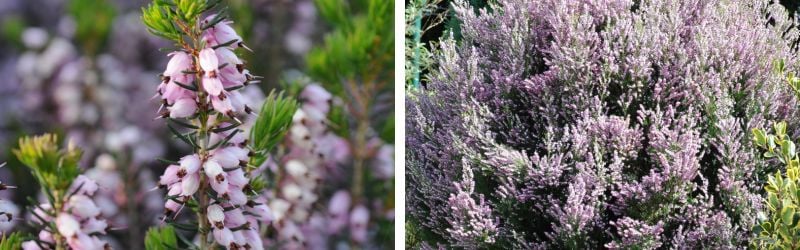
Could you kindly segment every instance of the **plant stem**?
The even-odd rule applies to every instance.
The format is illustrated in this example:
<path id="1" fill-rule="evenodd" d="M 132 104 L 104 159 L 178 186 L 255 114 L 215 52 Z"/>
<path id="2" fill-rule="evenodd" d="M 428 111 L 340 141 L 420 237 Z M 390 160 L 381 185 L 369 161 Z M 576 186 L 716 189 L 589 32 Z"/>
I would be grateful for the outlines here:
<path id="1" fill-rule="evenodd" d="M 63 206 L 63 198 L 61 192 L 57 190 L 53 190 L 53 195 L 54 199 L 53 206 L 53 211 L 55 212 L 55 216 L 57 217 Z M 53 233 L 53 239 L 55 243 L 56 250 L 66 250 L 66 244 L 65 240 L 67 240 L 59 233 Z"/>

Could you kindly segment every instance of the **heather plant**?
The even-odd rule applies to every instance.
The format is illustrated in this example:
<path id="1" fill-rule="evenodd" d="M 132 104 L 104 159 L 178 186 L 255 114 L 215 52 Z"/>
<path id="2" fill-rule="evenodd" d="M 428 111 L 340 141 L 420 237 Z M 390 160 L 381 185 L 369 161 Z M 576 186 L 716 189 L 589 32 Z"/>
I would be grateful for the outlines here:
<path id="1" fill-rule="evenodd" d="M 786 120 L 786 135 L 797 132 L 797 99 L 783 82 L 784 75 L 773 70 L 773 61 L 784 61 L 787 71 L 796 71 L 797 59 L 790 43 L 799 35 L 784 9 L 766 1 L 539 1 L 500 0 L 475 10 L 462 0 L 452 4 L 461 34 L 460 40 L 445 36 L 434 56 L 436 66 L 427 77 L 431 81 L 425 89 L 407 91 L 407 207 L 413 236 L 410 247 L 448 246 L 468 248 L 732 248 L 745 247 L 757 237 L 758 212 L 765 210 L 763 183 L 776 169 L 751 141 L 750 130 Z"/>
<path id="2" fill-rule="evenodd" d="M 82 174 L 78 163 L 82 154 L 81 150 L 70 144 L 67 148 L 60 148 L 58 137 L 49 133 L 41 136 L 20 138 L 19 148 L 13 151 L 18 159 L 27 166 L 41 187 L 41 191 L 45 194 L 46 200 L 40 204 L 31 199 L 33 206 L 32 217 L 28 222 L 40 230 L 37 238 L 22 243 L 21 247 L 26 250 L 47 249 L 110 249 L 110 245 L 96 236 L 106 234 L 109 226 L 103 217 L 101 211 L 91 198 L 98 189 L 98 184 Z"/>
<path id="3" fill-rule="evenodd" d="M 311 49 L 307 58 L 309 78 L 299 77 L 287 89 L 298 94 L 299 109 L 293 114 L 289 132 L 280 146 L 281 152 L 266 162 L 263 175 L 273 184 L 265 195 L 275 216 L 272 226 L 276 231 L 268 239 L 277 247 L 283 249 L 327 249 L 348 246 L 355 248 L 386 248 L 392 245 L 394 204 L 392 198 L 393 184 L 393 129 L 392 108 L 394 36 L 392 22 L 392 1 L 371 0 L 367 1 L 315 0 L 321 17 L 334 28 L 325 36 L 324 43 Z"/>
<path id="4" fill-rule="evenodd" d="M 173 134 L 192 148 L 192 153 L 170 163 L 159 181 L 159 186 L 168 190 L 165 205 L 165 218 L 173 227 L 196 233 L 199 238 L 197 242 L 199 249 L 211 249 L 218 246 L 228 249 L 263 249 L 261 225 L 270 223 L 272 216 L 270 209 L 259 194 L 265 185 L 264 181 L 252 173 L 287 129 L 295 108 L 294 100 L 273 95 L 269 97 L 256 119 L 252 119 L 258 112 L 240 91 L 249 84 L 260 82 L 259 77 L 251 75 L 234 51 L 239 48 L 248 49 L 241 38 L 230 25 L 232 24 L 219 1 L 191 0 L 156 1 L 143 9 L 142 19 L 151 33 L 174 42 L 176 48 L 162 76 L 162 81 L 157 90 L 165 109 L 159 116 L 169 121 L 168 127 Z M 167 228 L 163 232 L 151 231 L 146 243 L 154 247 L 162 243 L 174 245 Z M 197 217 L 187 223 L 177 221 L 177 217 L 183 209 L 191 209 Z M 252 127 L 251 136 L 247 137 L 247 127 Z"/>

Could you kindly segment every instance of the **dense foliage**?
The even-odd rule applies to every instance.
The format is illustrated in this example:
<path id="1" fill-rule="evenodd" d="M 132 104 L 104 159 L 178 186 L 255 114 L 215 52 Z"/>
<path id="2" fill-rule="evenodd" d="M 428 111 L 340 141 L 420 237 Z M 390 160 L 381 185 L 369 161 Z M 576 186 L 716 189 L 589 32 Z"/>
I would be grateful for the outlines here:
<path id="1" fill-rule="evenodd" d="M 753 238 L 758 213 L 765 210 L 763 180 L 777 169 L 752 145 L 750 130 L 786 120 L 786 134 L 795 135 L 798 122 L 797 101 L 776 65 L 778 61 L 786 71 L 796 71 L 797 58 L 791 44 L 798 34 L 783 7 L 763 1 L 558 1 L 501 0 L 476 10 L 461 0 L 453 4 L 460 25 L 461 39 L 445 38 L 435 56 L 436 68 L 430 73 L 427 89 L 409 91 L 407 102 L 407 207 L 410 217 L 412 246 L 434 246 L 542 248 L 721 248 L 746 246 Z"/>

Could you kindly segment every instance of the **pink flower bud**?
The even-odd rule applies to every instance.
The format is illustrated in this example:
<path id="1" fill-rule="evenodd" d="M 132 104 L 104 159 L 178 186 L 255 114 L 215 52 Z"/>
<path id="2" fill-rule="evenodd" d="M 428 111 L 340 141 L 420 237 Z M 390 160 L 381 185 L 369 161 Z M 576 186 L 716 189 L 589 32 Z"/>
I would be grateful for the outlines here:
<path id="1" fill-rule="evenodd" d="M 82 233 L 70 238 L 67 239 L 67 242 L 71 249 L 80 250 L 100 249 L 104 249 L 106 243 L 100 241 L 97 237 Z"/>
<path id="2" fill-rule="evenodd" d="M 165 202 L 165 209 L 171 212 L 176 212 L 181 206 L 181 204 L 174 201 L 170 199 Z"/>
<path id="3" fill-rule="evenodd" d="M 226 98 L 222 99 L 220 97 L 216 96 L 212 96 L 211 98 L 212 106 L 215 110 L 223 114 L 228 114 L 229 112 L 233 112 L 233 106 L 231 105 L 230 98 Z"/>
<path id="4" fill-rule="evenodd" d="M 264 249 L 262 240 L 257 230 L 243 230 L 243 235 L 246 241 L 251 248 L 251 250 L 262 250 Z"/>
<path id="5" fill-rule="evenodd" d="M 247 221 L 241 209 L 234 209 L 229 211 L 225 212 L 226 224 L 230 227 L 237 227 L 242 225 L 246 223 Z"/>
<path id="6" fill-rule="evenodd" d="M 183 118 L 191 116 L 197 111 L 197 105 L 194 99 L 186 98 L 181 99 L 177 99 L 172 106 L 168 108 L 170 112 L 170 118 Z"/>
<path id="7" fill-rule="evenodd" d="M 228 182 L 232 185 L 242 187 L 249 183 L 249 179 L 245 176 L 244 171 L 240 168 L 235 170 L 228 172 Z"/>
<path id="8" fill-rule="evenodd" d="M 369 220 L 369 211 L 366 207 L 362 205 L 357 205 L 351 213 L 350 222 L 350 227 L 351 239 L 356 242 L 361 243 L 365 242 L 367 237 L 367 224 Z"/>
<path id="9" fill-rule="evenodd" d="M 223 91 L 223 87 L 222 83 L 220 79 L 216 77 L 203 77 L 202 82 L 204 90 L 214 97 L 218 97 L 222 92 Z M 215 109 L 220 110 L 215 107 Z M 212 73 L 215 74 L 217 73 Z"/>
<path id="10" fill-rule="evenodd" d="M 214 151 L 212 155 L 211 160 L 219 163 L 222 167 L 227 168 L 231 168 L 238 167 L 240 162 L 235 153 L 227 149 L 231 147 L 225 147 Z"/>
<path id="11" fill-rule="evenodd" d="M 227 194 L 229 198 L 229 200 L 231 204 L 236 206 L 243 205 L 247 203 L 247 197 L 241 189 L 241 188 L 232 186 L 228 188 L 228 192 Z"/>
<path id="12" fill-rule="evenodd" d="M 299 98 L 305 102 L 305 103 L 310 104 L 313 108 L 318 110 L 322 113 L 328 113 L 330 109 L 330 101 L 333 97 L 331 93 L 330 93 L 318 84 L 311 84 L 306 86 L 300 94 Z"/>
<path id="13" fill-rule="evenodd" d="M 77 218 L 70 214 L 65 213 L 61 212 L 57 217 L 55 221 L 58 232 L 63 236 L 69 238 L 74 236 L 80 232 L 80 224 Z"/>
<path id="14" fill-rule="evenodd" d="M 97 191 L 98 187 L 97 183 L 84 175 L 78 175 L 72 183 L 69 190 L 69 193 L 83 194 L 91 196 Z M 79 187 L 81 189 L 76 191 Z"/>
<path id="15" fill-rule="evenodd" d="M 289 175 L 296 178 L 301 177 L 307 173 L 308 169 L 303 163 L 298 160 L 291 160 L 286 163 L 286 170 Z"/>
<path id="16" fill-rule="evenodd" d="M 46 230 L 41 230 L 38 235 L 38 239 L 43 242 L 54 243 L 54 241 L 52 233 Z"/>
<path id="17" fill-rule="evenodd" d="M 328 232 L 333 233 L 340 231 L 347 225 L 349 220 L 348 213 L 350 208 L 351 198 L 349 192 L 344 190 L 340 190 L 335 193 L 331 199 L 328 208 L 329 215 L 330 217 L 328 225 Z"/>
<path id="18" fill-rule="evenodd" d="M 224 246 L 227 248 L 233 241 L 234 240 L 233 233 L 229 228 L 224 228 L 220 229 L 218 228 L 214 228 L 213 231 L 213 235 L 215 240 L 219 245 Z"/>
<path id="19" fill-rule="evenodd" d="M 257 205 L 256 205 L 252 207 L 246 207 L 246 210 L 257 217 L 257 220 L 264 222 L 269 222 L 273 220 L 273 215 L 271 209 L 267 205 L 265 200 L 261 199 L 255 201 L 261 204 Z"/>
<path id="20" fill-rule="evenodd" d="M 213 48 L 206 48 L 201 50 L 199 54 L 199 63 L 203 71 L 205 71 L 207 77 L 211 77 L 212 72 L 217 72 L 219 64 L 218 58 Z"/>
<path id="21" fill-rule="evenodd" d="M 227 179 L 227 175 L 224 171 L 215 177 L 209 180 L 209 182 L 213 190 L 217 192 L 218 194 L 222 194 L 228 192 L 229 184 L 229 183 Z"/>
<path id="22" fill-rule="evenodd" d="M 82 219 L 90 218 L 98 216 L 100 213 L 100 209 L 97 207 L 92 199 L 86 196 L 82 195 L 74 195 L 70 197 L 67 205 L 71 212 L 79 218 Z"/>
<path id="23" fill-rule="evenodd" d="M 35 241 L 25 241 L 27 242 L 23 242 L 22 247 L 23 250 L 42 250 L 39 246 Z"/>
<path id="24" fill-rule="evenodd" d="M 201 163 L 201 162 L 198 155 L 194 154 L 186 156 L 185 156 L 181 158 L 180 163 L 180 169 L 185 171 L 184 175 L 185 174 L 189 175 L 197 173 L 200 167 Z"/>
<path id="25" fill-rule="evenodd" d="M 203 164 L 203 168 L 206 175 L 212 180 L 214 180 L 217 176 L 218 175 L 223 173 L 224 172 L 222 168 L 219 163 L 213 160 L 208 160 Z"/>
<path id="26" fill-rule="evenodd" d="M 166 195 L 171 196 L 180 195 L 182 192 L 182 184 L 180 183 L 175 183 L 171 185 L 170 185 L 168 189 L 168 194 Z"/>
<path id="27" fill-rule="evenodd" d="M 180 167 L 181 166 L 175 165 L 171 165 L 166 168 L 163 175 L 160 177 L 159 184 L 162 185 L 170 185 L 176 182 L 180 181 L 180 179 L 177 174 Z"/>
<path id="28" fill-rule="evenodd" d="M 213 226 L 217 224 L 215 223 L 223 223 L 225 219 L 224 209 L 219 205 L 217 204 L 213 204 L 208 207 L 207 211 L 208 215 L 207 216 L 209 221 L 212 225 Z"/>
<path id="29" fill-rule="evenodd" d="M 97 220 L 99 219 L 92 217 L 94 218 L 90 218 L 85 222 L 83 224 L 83 232 L 88 234 L 97 233 L 105 234 L 106 232 L 106 228 L 108 228 L 108 223 L 104 220 Z"/>
<path id="30" fill-rule="evenodd" d="M 190 196 L 192 195 L 198 190 L 200 182 L 199 179 L 199 174 L 195 173 L 196 174 L 191 174 L 186 176 L 183 180 L 181 184 L 182 184 L 182 191 L 181 195 L 184 196 Z"/>
<path id="31" fill-rule="evenodd" d="M 183 74 L 182 71 L 189 69 L 191 69 L 193 60 L 191 56 L 186 53 L 181 51 L 177 51 L 169 54 L 171 58 L 167 65 L 166 69 L 162 75 L 169 76 L 175 76 L 179 74 Z"/>

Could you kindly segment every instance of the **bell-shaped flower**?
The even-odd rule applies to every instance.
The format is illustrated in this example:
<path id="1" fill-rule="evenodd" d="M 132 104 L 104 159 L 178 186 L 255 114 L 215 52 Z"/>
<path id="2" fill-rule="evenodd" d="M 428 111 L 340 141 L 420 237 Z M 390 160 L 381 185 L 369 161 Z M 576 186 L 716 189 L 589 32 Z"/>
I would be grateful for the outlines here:
<path id="1" fill-rule="evenodd" d="M 166 77 L 174 77 L 180 74 L 185 74 L 181 71 L 190 70 L 192 67 L 193 59 L 190 55 L 182 51 L 178 51 L 168 54 L 171 58 L 168 63 L 166 68 L 163 74 Z"/>
<path id="2" fill-rule="evenodd" d="M 200 182 L 199 173 L 194 173 L 196 174 L 190 174 L 183 178 L 182 183 L 181 181 L 182 187 L 182 191 L 181 196 L 190 196 L 197 192 Z"/>
<path id="3" fill-rule="evenodd" d="M 55 222 L 58 233 L 61 235 L 68 238 L 72 237 L 81 232 L 80 223 L 78 219 L 74 216 L 70 214 L 62 212 L 57 217 Z"/>
<path id="4" fill-rule="evenodd" d="M 220 229 L 218 228 L 214 228 L 213 231 L 213 236 L 217 244 L 221 245 L 222 246 L 229 247 L 230 245 L 233 241 L 234 240 L 233 233 L 229 228 L 224 227 Z"/>
<path id="5" fill-rule="evenodd" d="M 97 207 L 92 199 L 84 195 L 77 195 L 77 194 L 70 197 L 67 206 L 71 211 L 76 216 L 81 219 L 92 218 L 100 215 L 100 209 Z"/>
<path id="6" fill-rule="evenodd" d="M 222 114 L 229 115 L 229 116 L 234 112 L 233 107 L 231 103 L 230 98 L 219 96 L 212 96 L 211 99 L 212 103 L 212 107 L 218 112 Z"/>
<path id="7" fill-rule="evenodd" d="M 184 99 L 179 99 L 172 104 L 172 106 L 168 107 L 170 114 L 169 112 L 171 118 L 184 118 L 192 116 L 197 110 L 197 105 L 194 99 L 186 98 L 182 98 Z"/>
<path id="8" fill-rule="evenodd" d="M 351 202 L 351 197 L 349 192 L 345 190 L 338 190 L 332 197 L 328 205 L 328 213 L 330 217 L 328 227 L 329 232 L 331 233 L 340 231 L 342 228 L 348 224 L 348 213 L 350 208 Z"/>
<path id="9" fill-rule="evenodd" d="M 84 175 L 78 175 L 72 183 L 70 187 L 69 192 L 70 193 L 82 194 L 91 196 L 97 191 L 98 187 L 97 183 Z"/>
<path id="10" fill-rule="evenodd" d="M 241 189 L 241 187 L 230 186 L 227 193 L 226 194 L 230 203 L 231 204 L 236 206 L 245 205 L 247 202 L 247 197 Z"/>
<path id="11" fill-rule="evenodd" d="M 211 224 L 217 227 L 224 225 L 225 217 L 224 210 L 220 205 L 216 204 L 213 204 L 208 206 L 207 211 L 207 218 Z"/>
<path id="12" fill-rule="evenodd" d="M 369 220 L 369 210 L 363 205 L 358 205 L 352 210 L 350 218 L 350 235 L 352 240 L 356 242 L 361 243 L 365 242 L 367 238 L 367 224 Z"/>
<path id="13" fill-rule="evenodd" d="M 108 228 L 108 223 L 104 220 L 98 220 L 97 218 L 93 217 L 94 218 L 90 218 L 84 222 L 83 223 L 83 232 L 89 234 L 97 233 L 104 234 L 106 233 L 106 229 Z"/>
<path id="14" fill-rule="evenodd" d="M 180 169 L 182 170 L 188 175 L 197 173 L 201 165 L 201 161 L 198 155 L 197 154 L 193 154 L 191 155 L 185 156 L 180 159 Z"/>
<path id="15" fill-rule="evenodd" d="M 178 172 L 181 167 L 178 165 L 171 165 L 166 168 L 164 172 L 161 176 L 159 182 L 160 185 L 164 185 L 165 186 L 170 185 L 177 182 L 181 180 L 182 179 L 178 176 Z"/>

